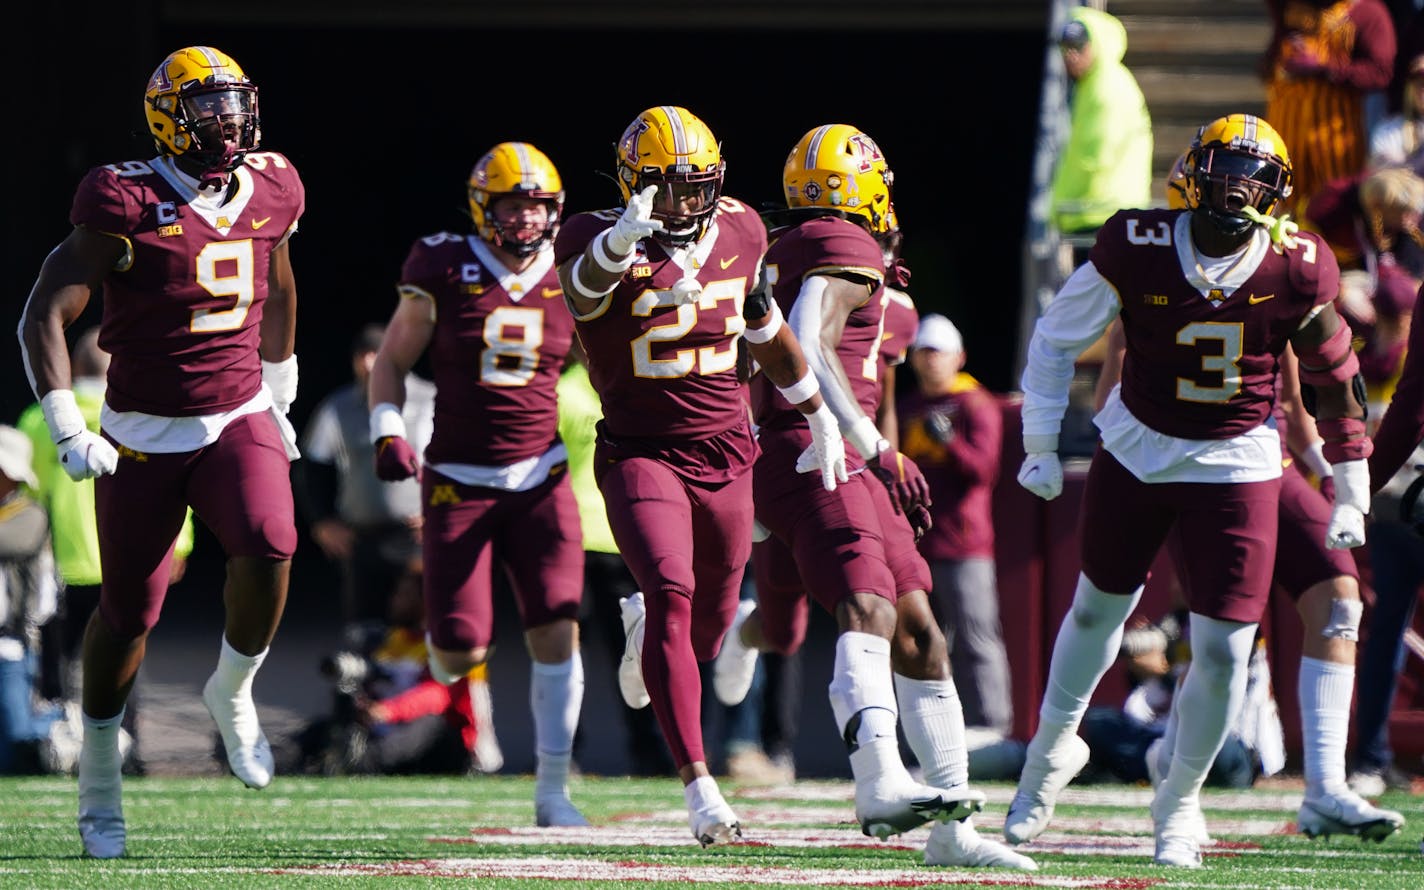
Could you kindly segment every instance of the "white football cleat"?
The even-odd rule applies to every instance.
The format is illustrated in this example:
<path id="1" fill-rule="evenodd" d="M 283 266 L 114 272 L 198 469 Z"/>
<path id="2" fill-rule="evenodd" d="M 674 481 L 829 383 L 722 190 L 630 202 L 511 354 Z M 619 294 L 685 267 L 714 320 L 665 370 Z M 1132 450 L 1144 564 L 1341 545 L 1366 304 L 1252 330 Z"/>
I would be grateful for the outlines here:
<path id="1" fill-rule="evenodd" d="M 1376 807 L 1354 792 L 1348 790 L 1315 797 L 1306 796 L 1298 812 L 1298 831 L 1312 838 L 1337 834 L 1357 835 L 1363 840 L 1380 842 L 1402 829 L 1405 821 L 1401 813 Z"/>
<path id="2" fill-rule="evenodd" d="M 536 823 L 537 827 L 583 827 L 591 825 L 587 819 L 569 799 L 566 795 L 551 795 L 536 798 L 535 803 Z"/>
<path id="3" fill-rule="evenodd" d="M 1088 745 L 1075 733 L 1062 739 L 1056 748 L 1046 757 L 1035 756 L 1031 745 L 1019 783 L 1005 820 L 1004 835 L 1010 843 L 1019 844 L 1031 841 L 1046 829 L 1052 817 L 1058 795 L 1086 766 L 1090 757 Z"/>
<path id="4" fill-rule="evenodd" d="M 1001 844 L 981 837 L 973 827 L 972 818 L 932 825 L 923 860 L 930 866 L 989 867 L 1033 871 L 1038 869 L 1037 862 Z"/>
<path id="5" fill-rule="evenodd" d="M 725 800 L 710 801 L 703 807 L 689 811 L 689 822 L 693 835 L 703 847 L 737 842 L 742 839 L 740 821 Z"/>
<path id="6" fill-rule="evenodd" d="M 249 689 L 234 698 L 226 698 L 217 690 L 215 673 L 205 683 L 202 699 L 220 732 L 229 766 L 234 775 L 250 788 L 261 789 L 271 783 L 274 771 L 274 761 L 270 746 L 261 729 Z"/>
<path id="7" fill-rule="evenodd" d="M 625 636 L 625 650 L 618 669 L 618 681 L 621 694 L 628 706 L 635 709 L 647 707 L 650 702 L 642 674 L 641 657 L 644 639 L 646 611 L 644 597 L 640 591 L 619 600 Z"/>
<path id="8" fill-rule="evenodd" d="M 734 619 L 723 640 L 721 648 L 714 662 L 713 685 L 716 696 L 720 703 L 728 707 L 740 704 L 746 697 L 754 680 L 759 651 L 743 644 L 740 634 L 741 628 L 749 616 L 756 611 L 757 605 L 754 600 L 743 599 L 739 603 Z"/>
<path id="9" fill-rule="evenodd" d="M 1202 864 L 1200 837 L 1205 833 L 1205 822 L 1197 796 L 1182 800 L 1174 795 L 1165 795 L 1160 791 L 1153 799 L 1150 810 L 1153 817 L 1155 843 L 1154 862 L 1159 865 L 1183 868 L 1200 868 Z"/>

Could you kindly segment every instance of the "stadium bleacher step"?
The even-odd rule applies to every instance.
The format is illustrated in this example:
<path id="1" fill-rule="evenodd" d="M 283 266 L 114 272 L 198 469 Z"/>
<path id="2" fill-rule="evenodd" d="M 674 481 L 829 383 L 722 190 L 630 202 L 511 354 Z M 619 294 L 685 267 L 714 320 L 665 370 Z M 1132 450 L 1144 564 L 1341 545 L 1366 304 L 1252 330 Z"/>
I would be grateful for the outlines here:
<path id="1" fill-rule="evenodd" d="M 1264 113 L 1265 91 L 1257 69 L 1271 36 L 1271 24 L 1265 5 L 1234 0 L 1108 0 L 1105 10 L 1121 20 L 1127 32 L 1127 52 L 1124 60 L 1142 88 L 1153 122 L 1154 141 L 1153 164 L 1153 196 L 1160 199 L 1172 162 L 1188 144 L 1200 125 L 1225 113 Z"/>

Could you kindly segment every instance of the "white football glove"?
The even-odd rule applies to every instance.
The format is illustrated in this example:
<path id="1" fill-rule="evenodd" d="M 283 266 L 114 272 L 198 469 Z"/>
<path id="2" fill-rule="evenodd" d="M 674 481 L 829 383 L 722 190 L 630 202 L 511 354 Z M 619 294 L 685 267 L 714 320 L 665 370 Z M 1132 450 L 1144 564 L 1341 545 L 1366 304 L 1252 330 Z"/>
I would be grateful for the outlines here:
<path id="1" fill-rule="evenodd" d="M 56 444 L 59 462 L 67 474 L 76 482 L 112 473 L 116 470 L 118 458 L 117 450 L 101 436 L 86 429 Z"/>
<path id="2" fill-rule="evenodd" d="M 1061 494 L 1063 486 L 1063 479 L 1061 463 L 1056 452 L 1035 452 L 1027 454 L 1017 476 L 1020 485 L 1035 495 L 1045 500 L 1053 500 Z"/>
<path id="3" fill-rule="evenodd" d="M 297 395 L 298 381 L 297 356 L 293 354 L 283 361 L 277 362 L 262 361 L 262 382 L 268 387 L 274 404 L 279 414 L 286 415 Z"/>
<path id="4" fill-rule="evenodd" d="M 795 468 L 798 473 L 821 472 L 823 485 L 827 491 L 834 491 L 838 484 L 848 481 L 844 443 L 835 416 L 824 402 L 815 412 L 806 416 L 812 436 L 812 443 L 798 458 Z"/>
<path id="5" fill-rule="evenodd" d="M 665 225 L 660 221 L 652 218 L 653 199 L 658 189 L 657 185 L 651 185 L 630 197 L 623 213 L 615 224 L 608 230 L 607 243 L 609 251 L 617 257 L 627 256 L 632 253 L 637 243 L 657 232 L 663 231 Z"/>
<path id="6" fill-rule="evenodd" d="M 73 391 L 68 389 L 53 389 L 41 398 L 41 408 L 53 441 L 56 445 L 59 462 L 71 479 L 78 481 L 112 473 L 116 470 L 118 457 L 116 449 L 103 437 L 87 429 L 84 418 L 77 405 Z"/>
<path id="7" fill-rule="evenodd" d="M 673 304 L 679 306 L 697 304 L 700 300 L 702 293 L 701 285 L 696 279 L 684 277 L 673 284 L 670 290 L 673 300 Z"/>
<path id="8" fill-rule="evenodd" d="M 1346 460 L 1331 465 L 1335 488 L 1335 501 L 1326 531 L 1326 544 L 1329 549 L 1352 549 L 1365 544 L 1365 526 L 1364 517 L 1370 502 L 1369 490 L 1370 486 L 1367 460 Z"/>

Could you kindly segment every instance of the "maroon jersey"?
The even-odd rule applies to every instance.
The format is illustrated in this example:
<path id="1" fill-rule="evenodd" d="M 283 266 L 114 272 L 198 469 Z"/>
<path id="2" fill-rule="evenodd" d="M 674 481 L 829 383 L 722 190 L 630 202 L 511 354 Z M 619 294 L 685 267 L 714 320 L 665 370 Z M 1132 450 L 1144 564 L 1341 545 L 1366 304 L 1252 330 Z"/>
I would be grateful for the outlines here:
<path id="1" fill-rule="evenodd" d="M 1180 210 L 1133 210 L 1116 213 L 1102 228 L 1089 258 L 1119 296 L 1127 346 L 1121 384 L 1121 400 L 1139 421 L 1160 433 L 1186 439 L 1226 439 L 1242 434 L 1265 422 L 1274 406 L 1279 355 L 1312 307 L 1332 301 L 1338 292 L 1339 269 L 1331 251 L 1315 234 L 1300 232 L 1296 248 L 1267 251 L 1258 268 L 1232 293 L 1214 290 L 1205 298 L 1183 274 L 1173 233 Z"/>
<path id="2" fill-rule="evenodd" d="M 755 284 L 766 245 L 765 229 L 758 215 L 742 202 L 722 196 L 714 218 L 715 229 L 702 238 L 701 246 L 715 238 L 707 255 L 698 257 L 695 247 L 686 273 L 654 238 L 638 243 L 636 260 L 613 291 L 605 311 L 577 323 L 578 334 L 587 354 L 591 382 L 601 397 L 604 413 L 603 429 L 614 439 L 706 440 L 747 424 L 745 393 L 737 373 L 738 340 L 745 326 L 742 313 L 746 293 Z M 554 246 L 558 265 L 583 252 L 592 239 L 619 219 L 620 210 L 576 214 L 561 226 Z M 703 289 L 699 304 L 675 306 L 669 288 L 682 277 L 694 276 Z M 748 465 L 753 455 L 741 455 Z"/>
<path id="3" fill-rule="evenodd" d="M 836 352 L 852 387 L 853 395 L 868 416 L 875 417 L 882 395 L 880 357 L 885 311 L 883 251 L 873 237 L 857 224 L 834 217 L 815 217 L 783 232 L 768 249 L 766 260 L 768 280 L 773 284 L 773 297 L 788 318 L 806 276 L 852 273 L 874 283 L 865 302 L 850 314 Z M 773 429 L 807 425 L 803 415 L 783 398 L 766 375 L 758 375 L 753 382 L 752 403 L 758 425 Z"/>
<path id="4" fill-rule="evenodd" d="M 426 462 L 502 466 L 544 453 L 557 438 L 557 382 L 573 338 L 573 320 L 565 305 L 552 261 L 547 251 L 522 275 L 507 272 L 475 236 L 440 233 L 415 241 L 404 263 L 398 288 L 401 292 L 427 294 L 434 302 L 436 322 L 430 352 L 436 390 L 433 435 L 425 454 Z"/>
<path id="5" fill-rule="evenodd" d="M 909 295 L 902 291 L 887 287 L 885 291 L 885 317 L 880 347 L 881 360 L 888 366 L 897 366 L 904 362 L 918 329 L 919 315 Z"/>
<path id="6" fill-rule="evenodd" d="M 130 161 L 91 169 L 76 191 L 71 213 L 72 224 L 125 239 L 130 253 L 105 277 L 99 345 L 112 355 L 106 400 L 112 409 L 173 417 L 213 414 L 232 409 L 255 397 L 261 386 L 259 327 L 268 293 L 271 253 L 289 234 L 304 210 L 304 188 L 296 170 L 283 155 L 272 152 L 253 152 L 234 173 L 235 191 L 227 200 L 196 192 L 175 173 L 170 160 Z"/>

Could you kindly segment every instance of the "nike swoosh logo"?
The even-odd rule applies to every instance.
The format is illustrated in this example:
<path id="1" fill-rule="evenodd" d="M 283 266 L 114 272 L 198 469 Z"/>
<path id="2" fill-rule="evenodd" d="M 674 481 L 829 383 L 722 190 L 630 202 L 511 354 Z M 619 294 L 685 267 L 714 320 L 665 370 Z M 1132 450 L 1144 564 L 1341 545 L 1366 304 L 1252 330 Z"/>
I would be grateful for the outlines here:
<path id="1" fill-rule="evenodd" d="M 1277 295 L 1273 293 L 1265 296 L 1258 297 L 1252 293 L 1248 298 L 1248 304 L 1253 305 L 1272 299 Z"/>
<path id="2" fill-rule="evenodd" d="M 724 260 L 719 260 L 720 269 L 725 271 L 733 263 L 739 258 L 739 254 Z"/>
<path id="3" fill-rule="evenodd" d="M 270 221 L 271 216 L 258 220 L 255 219 L 251 221 L 251 226 L 253 230 L 259 230 Z"/>
<path id="4" fill-rule="evenodd" d="M 559 296 L 563 293 L 561 288 L 555 288 L 543 287 L 541 291 L 541 296 L 546 299 L 548 299 Z"/>

